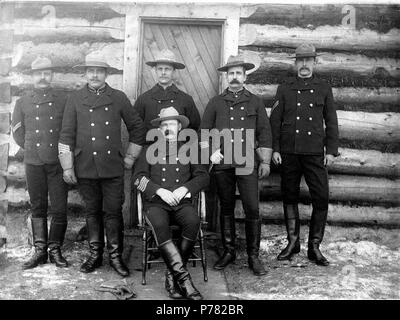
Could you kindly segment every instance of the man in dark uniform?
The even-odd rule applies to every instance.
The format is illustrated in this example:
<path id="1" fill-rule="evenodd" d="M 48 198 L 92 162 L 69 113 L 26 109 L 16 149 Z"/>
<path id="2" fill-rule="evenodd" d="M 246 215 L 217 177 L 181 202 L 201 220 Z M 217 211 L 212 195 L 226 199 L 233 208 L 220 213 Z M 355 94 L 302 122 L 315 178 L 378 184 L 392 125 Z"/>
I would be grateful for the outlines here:
<path id="1" fill-rule="evenodd" d="M 221 212 L 220 216 L 221 234 L 224 250 L 222 257 L 215 263 L 214 268 L 219 270 L 224 268 L 236 259 L 235 248 L 235 222 L 234 215 L 236 183 L 239 190 L 245 213 L 245 224 L 248 260 L 249 264 L 255 275 L 262 275 L 267 274 L 259 258 L 259 251 L 261 231 L 261 221 L 259 215 L 259 203 L 258 180 L 269 175 L 272 150 L 272 139 L 270 126 L 263 101 L 243 87 L 246 77 L 246 71 L 255 67 L 253 63 L 246 63 L 242 56 L 230 56 L 226 65 L 217 70 L 225 72 L 229 86 L 223 93 L 211 99 L 205 110 L 201 124 L 201 129 L 211 129 L 239 131 L 240 136 L 239 141 L 235 135 L 230 146 L 233 150 L 232 155 L 238 152 L 234 150 L 238 144 L 244 149 L 246 145 L 251 146 L 251 153 L 246 155 L 247 159 L 252 159 L 254 164 L 250 171 L 246 173 L 240 173 L 241 165 L 234 161 L 230 162 L 226 157 L 227 151 L 219 148 L 212 154 L 210 159 L 214 165 L 218 196 L 220 200 Z M 209 142 L 201 137 L 201 148 L 206 150 L 210 148 Z M 248 132 L 253 132 L 252 139 L 246 137 Z M 259 161 L 254 161 L 257 153 Z"/>
<path id="2" fill-rule="evenodd" d="M 188 117 L 190 122 L 189 127 L 195 130 L 198 130 L 200 123 L 200 116 L 192 97 L 184 92 L 178 89 L 174 83 L 175 74 L 177 69 L 184 69 L 185 65 L 177 61 L 173 52 L 167 49 L 164 49 L 157 53 L 155 60 L 146 62 L 147 65 L 154 67 L 158 83 L 152 88 L 138 97 L 134 105 L 135 108 L 145 123 L 146 129 L 147 131 L 153 128 L 151 124 L 151 121 L 159 116 L 160 110 L 168 106 L 172 106 L 182 115 Z"/>
<path id="3" fill-rule="evenodd" d="M 154 126 L 158 126 L 164 137 L 161 143 L 165 145 L 164 149 L 156 150 L 154 154 L 149 150 L 153 145 L 143 150 L 135 166 L 134 179 L 134 184 L 143 194 L 145 215 L 146 219 L 154 231 L 157 245 L 162 256 L 173 278 L 172 283 L 166 282 L 166 288 L 171 298 L 185 298 L 195 300 L 203 299 L 201 295 L 192 282 L 191 277 L 186 268 L 186 264 L 191 254 L 199 232 L 200 222 L 197 212 L 190 199 L 209 184 L 209 177 L 205 166 L 199 163 L 181 162 L 185 155 L 181 155 L 181 147 L 184 142 L 178 141 L 179 130 L 189 126 L 189 120 L 185 115 L 180 115 L 173 106 L 160 110 L 160 117 L 150 121 Z M 169 227 L 171 218 L 180 226 L 182 231 L 179 250 L 172 241 Z M 149 163 L 154 156 L 161 161 L 153 161 Z M 197 138 L 194 143 L 198 146 Z"/>
<path id="4" fill-rule="evenodd" d="M 16 142 L 24 151 L 24 157 L 25 169 L 28 191 L 32 208 L 32 216 L 31 220 L 35 253 L 23 266 L 24 269 L 33 268 L 40 264 L 46 263 L 49 255 L 50 263 L 55 263 L 57 267 L 67 267 L 68 263 L 61 254 L 61 250 L 67 226 L 67 199 L 68 189 L 63 179 L 62 170 L 58 158 L 57 146 L 67 95 L 50 87 L 53 75 L 53 69 L 51 61 L 44 57 L 39 57 L 32 62 L 30 73 L 33 77 L 34 89 L 17 100 L 12 119 L 12 126 L 13 136 Z M 48 195 L 49 195 L 53 214 L 49 234 L 47 227 Z"/>
<path id="5" fill-rule="evenodd" d="M 105 81 L 108 73 L 116 69 L 110 67 L 102 57 L 98 57 L 94 54 L 86 57 L 86 63 L 75 68 L 84 69 L 88 83 L 85 87 L 71 94 L 69 98 L 65 109 L 59 143 L 60 161 L 64 171 L 64 180 L 71 184 L 78 183 L 79 190 L 86 204 L 86 223 L 90 252 L 89 257 L 82 265 L 80 270 L 85 273 L 93 271 L 102 264 L 103 250 L 104 246 L 103 211 L 107 240 L 107 247 L 110 259 L 110 265 L 122 276 L 128 276 L 129 272 L 122 260 L 121 256 L 123 248 L 123 226 L 122 207 L 124 191 L 123 177 L 125 168 L 130 169 L 139 154 L 145 139 L 145 129 L 142 121 L 123 92 L 112 88 Z M 121 140 L 121 119 L 125 122 L 129 135 L 129 146 L 124 158 Z"/>
<path id="6" fill-rule="evenodd" d="M 325 266 L 329 265 L 328 260 L 320 253 L 319 246 L 322 241 L 327 218 L 329 194 L 328 185 L 328 178 L 326 166 L 330 164 L 334 157 L 338 155 L 338 122 L 330 85 L 314 76 L 313 71 L 317 54 L 314 46 L 310 44 L 302 44 L 296 49 L 295 64 L 297 71 L 297 77 L 289 80 L 278 87 L 270 119 L 273 136 L 273 160 L 276 165 L 281 165 L 281 186 L 283 201 L 285 221 L 288 235 L 288 245 L 278 256 L 278 260 L 289 260 L 293 254 L 300 252 L 299 232 L 300 228 L 298 204 L 301 177 L 304 176 L 310 192 L 313 207 L 310 225 L 308 244 L 308 258 L 319 265 Z"/>

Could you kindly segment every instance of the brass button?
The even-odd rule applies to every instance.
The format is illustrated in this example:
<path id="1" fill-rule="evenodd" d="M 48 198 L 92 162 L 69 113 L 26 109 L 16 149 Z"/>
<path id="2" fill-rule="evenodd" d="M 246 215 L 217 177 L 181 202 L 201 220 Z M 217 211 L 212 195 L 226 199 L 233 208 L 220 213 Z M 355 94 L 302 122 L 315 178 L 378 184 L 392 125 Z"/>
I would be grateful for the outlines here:
<path id="1" fill-rule="evenodd" d="M 311 132 L 308 132 L 308 135 L 311 135 Z"/>
<path id="2" fill-rule="evenodd" d="M 109 150 L 106 152 L 109 154 L 112 152 Z"/>
<path id="3" fill-rule="evenodd" d="M 92 137 L 92 141 L 95 141 L 95 137 Z"/>
<path id="4" fill-rule="evenodd" d="M 162 171 L 166 171 L 166 168 L 162 168 Z"/>
<path id="5" fill-rule="evenodd" d="M 53 118 L 54 117 L 50 116 L 50 120 L 53 120 Z"/>
<path id="6" fill-rule="evenodd" d="M 179 168 L 176 168 L 176 171 L 179 171 Z"/>
<path id="7" fill-rule="evenodd" d="M 313 107 L 313 105 L 314 104 L 310 103 L 310 107 Z"/>
<path id="8" fill-rule="evenodd" d="M 234 120 L 234 117 L 229 118 L 232 120 Z"/>
<path id="9" fill-rule="evenodd" d="M 244 120 L 244 117 L 241 117 L 241 120 Z"/>
<path id="10" fill-rule="evenodd" d="M 299 130 L 296 130 L 296 133 L 299 133 Z"/>
<path id="11" fill-rule="evenodd" d="M 107 121 L 106 120 L 105 125 L 108 125 L 110 123 Z"/>
<path id="12" fill-rule="evenodd" d="M 36 146 L 39 147 L 40 145 L 40 143 L 37 143 Z"/>
<path id="13" fill-rule="evenodd" d="M 179 179 L 176 179 L 177 184 L 179 181 Z"/>
<path id="14" fill-rule="evenodd" d="M 93 123 L 91 123 L 92 128 L 95 124 Z"/>
<path id="15" fill-rule="evenodd" d="M 311 88 L 310 93 L 314 93 L 314 89 L 313 91 Z"/>
<path id="16" fill-rule="evenodd" d="M 93 152 L 93 155 L 97 155 L 97 152 Z"/>
<path id="17" fill-rule="evenodd" d="M 36 105 L 36 108 L 39 108 L 39 105 Z"/>
<path id="18" fill-rule="evenodd" d="M 39 120 L 39 117 L 36 117 L 36 120 Z"/>
<path id="19" fill-rule="evenodd" d="M 165 182 L 167 180 L 164 178 L 162 178 L 162 181 Z"/>
<path id="20" fill-rule="evenodd" d="M 89 109 L 89 112 L 93 112 L 93 109 Z"/>
<path id="21" fill-rule="evenodd" d="M 52 145 L 54 144 L 50 144 L 50 147 L 54 146 Z"/>
<path id="22" fill-rule="evenodd" d="M 312 121 L 312 117 L 309 117 L 309 120 Z"/>
<path id="23" fill-rule="evenodd" d="M 301 94 L 301 92 L 302 91 L 298 90 L 298 94 Z"/>
<path id="24" fill-rule="evenodd" d="M 109 136 L 106 136 L 106 139 L 109 140 Z"/>
<path id="25" fill-rule="evenodd" d="M 299 120 L 300 118 L 298 115 L 296 119 Z"/>
<path id="26" fill-rule="evenodd" d="M 297 102 L 297 106 L 300 106 L 301 105 L 300 101 L 298 104 Z"/>
<path id="27" fill-rule="evenodd" d="M 108 111 L 108 107 L 105 107 L 105 111 Z"/>
<path id="28" fill-rule="evenodd" d="M 51 129 L 48 131 L 51 133 L 54 131 Z"/>
<path id="29" fill-rule="evenodd" d="M 39 130 L 36 130 L 36 133 L 39 133 Z"/>
<path id="30" fill-rule="evenodd" d="M 53 103 L 49 102 L 49 106 L 52 106 L 52 104 Z"/>

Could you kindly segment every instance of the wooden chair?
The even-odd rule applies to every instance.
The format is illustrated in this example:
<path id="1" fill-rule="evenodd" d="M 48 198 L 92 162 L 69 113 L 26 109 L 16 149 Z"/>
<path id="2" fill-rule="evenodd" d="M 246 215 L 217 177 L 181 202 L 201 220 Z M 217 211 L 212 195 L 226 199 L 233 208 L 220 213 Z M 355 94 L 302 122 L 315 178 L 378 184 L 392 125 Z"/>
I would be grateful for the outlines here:
<path id="1" fill-rule="evenodd" d="M 145 218 L 145 213 L 143 209 L 143 204 L 141 194 L 138 190 L 137 195 L 138 227 L 143 230 L 142 243 L 142 285 L 146 285 L 146 275 L 147 269 L 150 269 L 152 264 L 157 263 L 164 263 L 164 262 L 158 253 L 158 250 L 152 229 L 148 224 Z M 204 191 L 200 191 L 193 199 L 193 203 L 197 209 L 200 219 L 200 228 L 197 241 L 194 247 L 193 252 L 188 261 L 192 263 L 195 268 L 197 260 L 201 262 L 203 270 L 203 275 L 204 281 L 208 281 L 206 251 L 204 239 L 203 227 L 207 224 L 206 219 L 206 214 L 205 195 Z M 170 228 L 173 235 L 178 231 L 180 231 L 180 226 L 171 223 Z M 179 239 L 174 239 L 172 240 L 176 241 Z"/>

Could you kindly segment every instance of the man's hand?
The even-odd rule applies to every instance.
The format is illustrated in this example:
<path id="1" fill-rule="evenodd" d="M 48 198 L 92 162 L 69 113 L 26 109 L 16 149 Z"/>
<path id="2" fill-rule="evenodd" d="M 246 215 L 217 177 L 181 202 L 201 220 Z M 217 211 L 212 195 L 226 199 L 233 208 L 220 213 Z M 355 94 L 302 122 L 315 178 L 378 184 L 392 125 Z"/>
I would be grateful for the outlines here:
<path id="1" fill-rule="evenodd" d="M 163 188 L 159 188 L 156 192 L 157 195 L 165 202 L 169 205 L 171 206 L 175 206 L 179 203 L 175 196 L 172 192 L 168 190 Z"/>
<path id="2" fill-rule="evenodd" d="M 137 158 L 132 157 L 128 155 L 127 154 L 124 158 L 124 168 L 128 170 L 131 170 L 136 159 Z"/>
<path id="3" fill-rule="evenodd" d="M 223 156 L 220 151 L 222 150 L 220 149 L 216 150 L 210 157 L 210 161 L 211 159 L 212 164 L 219 164 L 224 157 Z"/>
<path id="4" fill-rule="evenodd" d="M 63 177 L 64 181 L 68 184 L 77 184 L 77 179 L 75 175 L 74 170 L 72 167 L 71 169 L 67 169 L 63 171 Z"/>
<path id="5" fill-rule="evenodd" d="M 279 165 L 282 164 L 282 160 L 281 155 L 279 152 L 273 152 L 272 159 L 275 165 Z"/>
<path id="6" fill-rule="evenodd" d="M 270 173 L 270 165 L 265 163 L 260 163 L 258 169 L 258 177 L 259 179 L 263 179 L 264 177 L 268 177 Z"/>
<path id="7" fill-rule="evenodd" d="M 175 197 L 178 201 L 178 203 L 183 199 L 188 192 L 189 191 L 186 187 L 182 186 L 178 188 L 173 191 L 173 193 Z"/>
<path id="8" fill-rule="evenodd" d="M 327 166 L 331 165 L 332 164 L 334 160 L 334 156 L 330 154 L 326 154 L 324 160 L 324 165 Z"/>

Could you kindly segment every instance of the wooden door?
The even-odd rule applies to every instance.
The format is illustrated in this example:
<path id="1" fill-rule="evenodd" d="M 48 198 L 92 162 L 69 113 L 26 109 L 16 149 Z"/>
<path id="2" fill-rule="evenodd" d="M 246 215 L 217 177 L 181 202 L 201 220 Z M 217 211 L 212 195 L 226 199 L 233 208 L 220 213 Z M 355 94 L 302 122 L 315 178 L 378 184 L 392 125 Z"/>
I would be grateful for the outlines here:
<path id="1" fill-rule="evenodd" d="M 146 65 L 144 62 L 154 60 L 154 54 L 159 50 L 167 48 L 174 52 L 179 62 L 185 63 L 186 68 L 182 70 L 177 70 L 176 74 L 177 78 L 175 82 L 178 88 L 184 91 L 193 97 L 195 103 L 201 116 L 209 100 L 219 92 L 219 73 L 216 69 L 220 66 L 221 57 L 222 23 L 191 23 L 182 21 L 176 22 L 144 21 L 143 28 L 141 50 L 141 58 L 139 86 L 139 93 L 143 93 L 155 85 L 156 81 L 156 77 L 154 69 Z"/>

